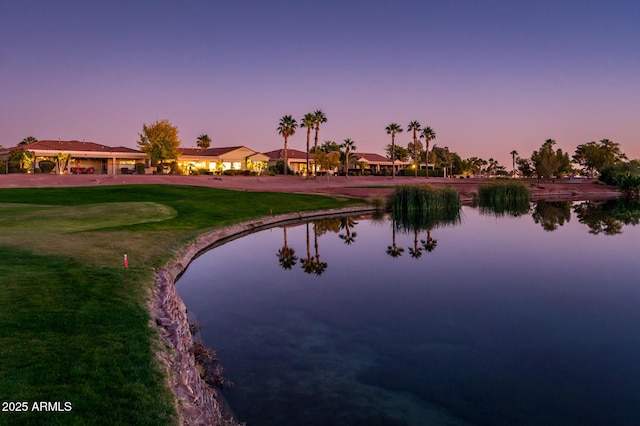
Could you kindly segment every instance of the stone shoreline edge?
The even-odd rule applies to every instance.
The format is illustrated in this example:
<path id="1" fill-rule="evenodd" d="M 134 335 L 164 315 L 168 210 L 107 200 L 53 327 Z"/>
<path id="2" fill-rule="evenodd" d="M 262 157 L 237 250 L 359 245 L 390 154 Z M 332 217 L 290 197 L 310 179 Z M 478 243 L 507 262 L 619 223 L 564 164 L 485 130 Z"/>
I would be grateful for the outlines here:
<path id="1" fill-rule="evenodd" d="M 189 327 L 186 306 L 176 291 L 175 283 L 193 260 L 206 251 L 250 233 L 280 225 L 316 218 L 329 217 L 338 215 L 372 213 L 377 210 L 374 206 L 355 206 L 346 208 L 300 212 L 260 218 L 209 231 L 197 237 L 177 252 L 175 257 L 163 267 L 156 270 L 156 285 L 149 302 L 149 310 L 151 318 L 151 326 L 159 332 L 162 341 L 168 349 L 160 349 L 156 354 L 166 371 L 168 385 L 173 393 L 180 425 L 233 425 L 237 424 L 217 398 L 217 391 L 209 387 L 201 378 L 191 349 L 194 343 Z"/>

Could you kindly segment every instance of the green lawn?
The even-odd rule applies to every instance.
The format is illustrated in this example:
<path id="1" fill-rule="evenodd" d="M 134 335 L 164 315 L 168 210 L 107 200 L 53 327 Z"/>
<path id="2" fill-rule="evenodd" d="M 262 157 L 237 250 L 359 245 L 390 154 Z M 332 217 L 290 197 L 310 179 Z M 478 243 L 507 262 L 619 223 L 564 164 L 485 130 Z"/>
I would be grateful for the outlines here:
<path id="1" fill-rule="evenodd" d="M 359 201 L 308 195 L 228 191 L 209 188 L 153 185 L 76 188 L 0 189 L 0 402 L 27 402 L 29 407 L 40 401 L 71 403 L 71 412 L 0 412 L 0 424 L 63 424 L 120 424 L 159 425 L 176 423 L 170 396 L 152 352 L 158 344 L 156 336 L 148 326 L 149 317 L 145 307 L 145 298 L 154 283 L 153 269 L 163 265 L 177 248 L 205 230 L 270 214 L 341 207 L 355 204 Z M 130 257 L 130 269 L 122 269 L 123 253 Z"/>

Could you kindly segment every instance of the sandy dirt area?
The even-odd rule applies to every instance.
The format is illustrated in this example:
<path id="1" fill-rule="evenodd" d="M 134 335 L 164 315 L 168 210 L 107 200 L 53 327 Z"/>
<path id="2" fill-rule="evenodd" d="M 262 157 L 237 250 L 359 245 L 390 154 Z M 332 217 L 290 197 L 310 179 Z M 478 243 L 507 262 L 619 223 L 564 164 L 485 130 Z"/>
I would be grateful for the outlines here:
<path id="1" fill-rule="evenodd" d="M 469 201 L 480 184 L 494 181 L 490 179 L 460 179 L 397 177 L 359 176 L 355 177 L 323 176 L 308 179 L 298 176 L 211 176 L 207 175 L 189 176 L 154 175 L 52 175 L 29 174 L 0 175 L 0 187 L 5 188 L 36 187 L 62 187 L 141 184 L 165 184 L 203 186 L 227 189 L 253 191 L 307 193 L 348 196 L 350 197 L 367 198 L 379 196 L 388 197 L 393 191 L 393 186 L 400 185 L 428 184 L 436 187 L 450 185 L 459 192 L 463 201 Z M 528 185 L 534 199 L 555 199 L 569 200 L 611 198 L 619 196 L 616 188 L 599 184 L 593 180 L 581 179 L 563 180 L 559 179 L 554 182 L 531 181 Z"/>

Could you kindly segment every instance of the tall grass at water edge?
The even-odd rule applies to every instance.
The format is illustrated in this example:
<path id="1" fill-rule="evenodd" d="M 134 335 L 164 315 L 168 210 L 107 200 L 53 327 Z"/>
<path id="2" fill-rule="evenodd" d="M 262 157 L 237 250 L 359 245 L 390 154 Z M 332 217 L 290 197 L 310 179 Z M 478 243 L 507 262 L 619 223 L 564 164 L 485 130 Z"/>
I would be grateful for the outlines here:
<path id="1" fill-rule="evenodd" d="M 460 210 L 460 201 L 458 193 L 453 188 L 449 187 L 435 189 L 429 186 L 419 185 L 421 186 L 401 186 L 396 189 L 392 196 L 390 203 L 391 209 L 393 213 L 405 212 L 409 213 L 418 212 L 428 212 Z"/>
<path id="2" fill-rule="evenodd" d="M 528 213 L 530 206 L 530 189 L 523 184 L 515 182 L 507 183 L 496 183 L 479 186 L 477 199 L 481 213 L 486 214 L 504 215 L 507 214 L 517 216 Z"/>

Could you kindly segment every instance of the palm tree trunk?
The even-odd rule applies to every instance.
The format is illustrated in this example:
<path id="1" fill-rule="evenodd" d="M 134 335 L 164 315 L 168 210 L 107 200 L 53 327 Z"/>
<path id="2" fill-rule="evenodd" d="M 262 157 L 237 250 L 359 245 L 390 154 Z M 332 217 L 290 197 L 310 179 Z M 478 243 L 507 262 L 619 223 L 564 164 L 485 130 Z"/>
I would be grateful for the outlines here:
<path id="1" fill-rule="evenodd" d="M 309 175 L 309 155 L 310 141 L 310 137 L 311 127 L 307 127 L 307 135 L 306 154 L 306 179 L 308 179 Z"/>
<path id="2" fill-rule="evenodd" d="M 314 156 L 317 155 L 318 143 L 318 135 L 319 129 L 317 126 L 315 129 L 314 148 Z M 314 170 L 313 172 L 315 178 L 317 175 L 316 165 L 315 160 L 315 156 L 314 159 Z"/>
<path id="3" fill-rule="evenodd" d="M 395 178 L 395 135 L 396 134 L 392 133 L 392 178 Z"/>
<path id="4" fill-rule="evenodd" d="M 425 142 L 426 144 L 425 161 L 426 173 L 425 173 L 427 180 L 429 177 L 428 169 L 429 151 L 429 140 L 427 137 Z"/>
<path id="5" fill-rule="evenodd" d="M 287 175 L 288 163 L 287 153 L 287 149 L 288 141 L 286 135 L 284 138 L 284 161 L 283 174 L 286 175 Z"/>

